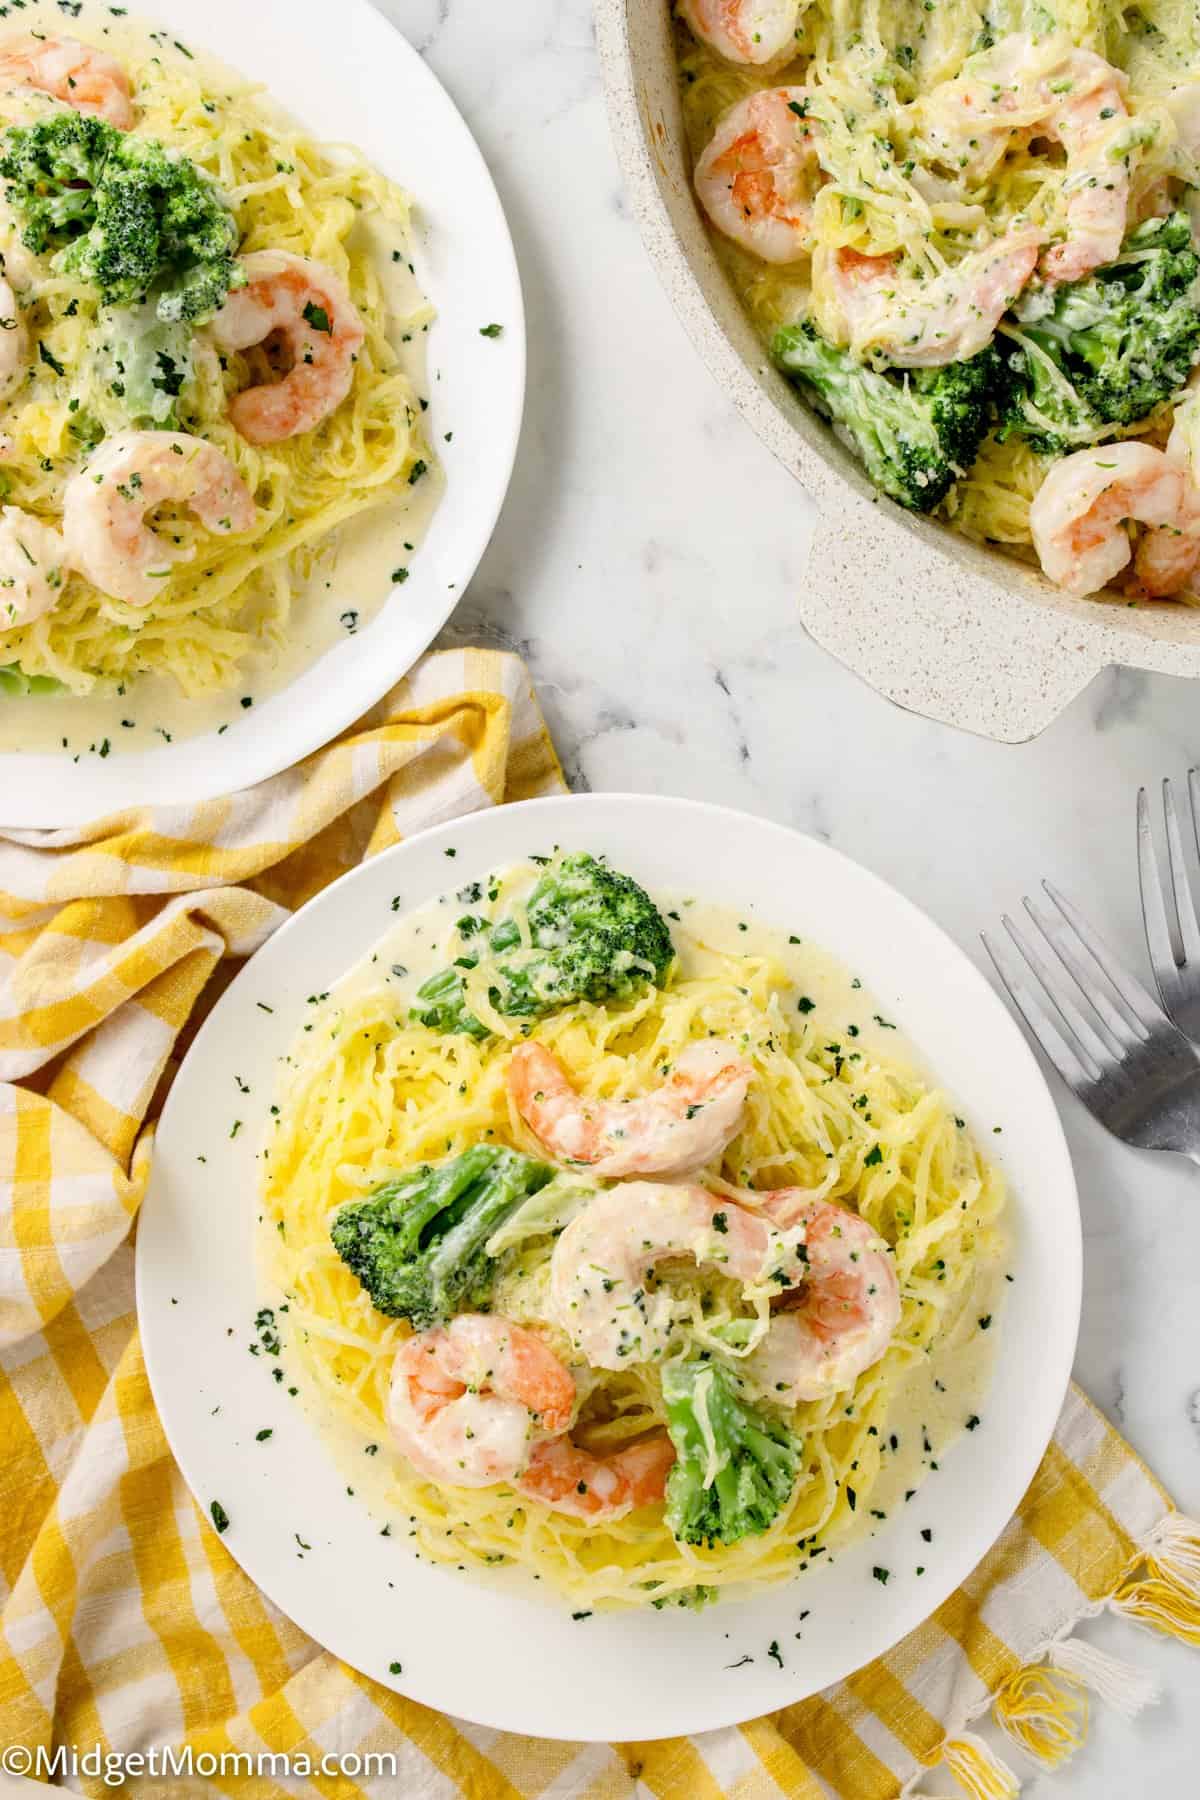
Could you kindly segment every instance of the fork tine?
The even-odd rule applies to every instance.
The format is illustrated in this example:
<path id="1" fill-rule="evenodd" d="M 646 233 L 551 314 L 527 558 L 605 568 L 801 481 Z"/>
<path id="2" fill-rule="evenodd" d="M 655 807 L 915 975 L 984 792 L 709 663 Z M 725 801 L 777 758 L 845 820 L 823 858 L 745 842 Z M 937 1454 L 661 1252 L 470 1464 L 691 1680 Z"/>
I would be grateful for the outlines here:
<path id="1" fill-rule="evenodd" d="M 1137 797 L 1137 858 L 1143 919 L 1150 960 L 1163 1005 L 1169 1010 L 1179 1003 L 1181 986 L 1178 967 L 1172 945 L 1159 868 L 1152 835 L 1146 791 L 1141 787 Z"/>
<path id="2" fill-rule="evenodd" d="M 1070 900 L 1049 882 L 1043 881 L 1043 888 L 1089 954 L 1096 966 L 1146 1032 L 1160 1029 L 1168 1023 L 1160 1007 L 1140 981 L 1128 971 Z"/>
<path id="3" fill-rule="evenodd" d="M 1025 1021 L 1031 1033 L 1067 1085 L 1081 1099 L 1097 1077 L 1086 1067 L 1076 1049 L 1070 1045 L 1057 1026 L 1046 1012 L 1032 989 L 1015 973 L 1011 978 L 987 934 L 981 934 L 982 941 L 1003 986 Z"/>
<path id="4" fill-rule="evenodd" d="M 1114 1057 L 1119 1059 L 1149 1034 L 1139 1021 L 1130 1019 L 1114 1000 L 1103 978 L 1095 973 L 1069 937 L 1066 925 L 1053 914 L 1039 912 L 1030 898 L 1023 901 L 1029 918 L 1069 977 L 1088 1008 L 1088 1017 L 1094 1012 L 1101 1022 L 1101 1037 Z"/>
<path id="5" fill-rule="evenodd" d="M 1193 767 L 1188 770 L 1188 787 L 1194 839 L 1198 856 L 1200 856 L 1200 771 Z"/>
<path id="6" fill-rule="evenodd" d="M 1200 934 L 1176 807 L 1173 783 L 1166 778 L 1163 782 L 1163 806 L 1169 866 L 1176 917 L 1185 962 L 1200 962 Z"/>
<path id="7" fill-rule="evenodd" d="M 1094 1066 L 1098 1077 L 1103 1070 L 1110 1069 L 1125 1053 L 1125 1044 L 1095 1003 L 1095 996 L 1082 989 L 1078 999 L 1072 991 L 1070 970 L 1065 980 L 1062 970 L 1054 967 L 1036 943 L 1025 936 L 1008 917 L 1004 916 L 1002 921 L 1009 936 L 1040 983 L 1078 1045 Z M 1029 900 L 1023 902 L 1031 921 L 1053 950 L 1053 944 L 1047 933 L 1043 922 L 1034 911 Z"/>

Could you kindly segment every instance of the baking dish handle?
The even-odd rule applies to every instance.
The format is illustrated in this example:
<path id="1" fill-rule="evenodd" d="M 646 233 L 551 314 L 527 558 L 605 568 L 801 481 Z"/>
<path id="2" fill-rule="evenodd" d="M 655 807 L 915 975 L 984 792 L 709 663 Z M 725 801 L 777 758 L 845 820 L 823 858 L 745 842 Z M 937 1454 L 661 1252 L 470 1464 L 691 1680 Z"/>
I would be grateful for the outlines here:
<path id="1" fill-rule="evenodd" d="M 982 551 L 945 529 L 945 548 L 921 534 L 888 502 L 872 503 L 813 459 L 797 473 L 818 501 L 820 512 L 800 607 L 804 625 L 817 642 L 882 694 L 906 709 L 1000 741 L 1022 742 L 1038 734 L 1107 664 L 1079 627 L 1074 612 L 1082 604 L 1057 595 L 1048 600 L 1045 584 L 1014 562 L 1002 564 L 1003 581 L 994 579 L 995 554 Z"/>

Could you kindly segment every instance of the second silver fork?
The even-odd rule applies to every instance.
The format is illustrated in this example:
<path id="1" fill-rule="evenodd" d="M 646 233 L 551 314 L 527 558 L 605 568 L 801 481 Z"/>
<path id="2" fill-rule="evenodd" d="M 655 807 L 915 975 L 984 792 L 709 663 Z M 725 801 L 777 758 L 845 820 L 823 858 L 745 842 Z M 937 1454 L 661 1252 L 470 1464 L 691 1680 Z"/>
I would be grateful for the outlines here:
<path id="1" fill-rule="evenodd" d="M 1164 1011 L 1200 1050 L 1200 927 L 1173 783 L 1168 779 L 1162 782 L 1162 804 L 1170 898 L 1164 889 L 1151 825 L 1150 806 L 1145 788 L 1139 790 L 1137 802 L 1137 851 L 1142 910 L 1149 956 Z M 1200 856 L 1200 772 L 1188 771 L 1188 808 L 1191 838 Z"/>

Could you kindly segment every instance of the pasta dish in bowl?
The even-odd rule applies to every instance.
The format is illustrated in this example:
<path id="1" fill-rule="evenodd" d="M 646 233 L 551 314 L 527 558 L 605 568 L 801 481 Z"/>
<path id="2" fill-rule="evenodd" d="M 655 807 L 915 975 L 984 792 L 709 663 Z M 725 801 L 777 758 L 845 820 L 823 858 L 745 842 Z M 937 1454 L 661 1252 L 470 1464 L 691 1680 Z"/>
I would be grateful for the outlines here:
<path id="1" fill-rule="evenodd" d="M 804 626 L 820 645 L 902 708 L 1010 743 L 1035 736 L 1099 673 L 1115 664 L 1191 677 L 1200 675 L 1200 619 L 1173 577 L 1194 545 L 1182 454 L 1193 422 L 1192 177 L 1184 146 L 1197 38 L 1191 9 L 1008 8 L 786 4 L 777 15 L 792 37 L 774 62 L 737 62 L 692 28 L 711 12 L 655 0 L 597 0 L 597 34 L 613 136 L 634 220 L 680 319 L 722 392 L 798 483 L 795 532 L 807 565 L 795 599 Z M 1036 126 L 1043 86 L 1071 82 L 1081 106 L 1099 96 L 1101 76 L 1122 98 L 1124 148 L 1096 186 L 1071 190 L 1066 147 Z M 1107 204 L 1119 185 L 1127 196 L 1121 245 L 1091 272 L 1058 281 L 1071 202 L 1081 231 L 1086 193 Z M 813 244 L 791 262 L 773 262 L 729 234 L 735 184 L 768 217 L 776 168 L 785 239 Z M 755 132 L 741 168 L 733 110 L 799 86 L 783 103 L 786 164 L 753 169 Z M 970 89 L 974 71 L 984 79 L 972 93 L 995 161 L 957 169 L 938 162 L 932 138 L 955 123 L 953 97 Z M 1044 477 L 1064 468 L 1042 505 L 1064 561 L 1043 572 L 1030 512 Z M 964 299 L 942 344 L 956 344 L 954 363 L 905 365 L 904 352 L 939 349 L 931 302 L 948 303 Z M 991 340 L 970 354 L 981 321 L 953 274 L 969 256 L 968 274 L 997 276 L 983 296 Z M 1098 154 L 1121 110 L 1095 100 Z M 1058 484 L 1088 473 L 1087 456 L 1115 464 L 1066 494 Z M 1131 496 L 1134 511 L 1175 512 L 1177 528 L 1123 515 Z M 907 310 L 913 345 L 899 344 L 893 300 Z M 709 200 L 728 188 L 714 220 L 696 184 L 709 145 L 701 183 Z M 1169 581 L 1173 591 L 1158 599 L 1130 590 Z M 929 116 L 933 94 L 951 110 Z"/>
<path id="2" fill-rule="evenodd" d="M 311 1013 L 288 1057 L 266 1140 L 263 1228 L 272 1287 L 285 1295 L 281 1337 L 352 1436 L 351 1465 L 374 1443 L 370 1485 L 394 1532 L 409 1528 L 424 1554 L 458 1567 L 535 1572 L 577 1605 L 696 1603 L 794 1575 L 880 1513 L 875 1488 L 912 1490 L 971 1412 L 988 1351 L 1000 1335 L 1004 1265 L 1003 1185 L 943 1096 L 911 1067 L 874 1000 L 818 951 L 688 898 L 658 899 L 586 851 L 497 870 L 400 921 Z M 954 1363 L 955 1404 L 942 1408 L 927 1371 Z"/>
<path id="3" fill-rule="evenodd" d="M 970 536 L 1037 560 L 1048 579 L 1072 594 L 1095 594 L 1115 581 L 1143 599 L 1191 594 L 1200 545 L 1200 400 L 1190 374 L 1200 354 L 1200 262 L 1194 237 L 1200 210 L 1200 43 L 1194 17 L 1087 6 L 984 14 L 974 7 L 781 5 L 775 0 L 682 0 L 677 39 L 682 102 L 699 202 L 722 241 L 720 254 L 776 365 L 833 424 L 877 486 L 910 511 L 937 512 Z"/>

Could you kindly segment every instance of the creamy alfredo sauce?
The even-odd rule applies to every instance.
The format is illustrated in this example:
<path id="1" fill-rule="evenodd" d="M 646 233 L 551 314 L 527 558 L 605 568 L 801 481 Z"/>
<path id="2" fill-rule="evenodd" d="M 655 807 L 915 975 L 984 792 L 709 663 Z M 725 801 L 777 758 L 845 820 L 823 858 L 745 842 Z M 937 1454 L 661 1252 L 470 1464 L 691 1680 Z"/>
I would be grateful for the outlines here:
<path id="1" fill-rule="evenodd" d="M 893 1395 L 887 1426 L 890 1441 L 869 1500 L 835 1541 L 842 1545 L 875 1530 L 871 1509 L 888 1514 L 933 1470 L 955 1438 L 978 1423 L 991 1374 L 1002 1319 L 1008 1262 L 1003 1248 L 998 1259 L 982 1262 L 929 1354 L 916 1363 Z M 853 1040 L 863 1055 L 921 1070 L 921 1059 L 897 1027 L 882 1018 L 878 1005 L 852 972 L 817 945 L 791 942 L 782 933 L 719 905 L 657 893 L 653 899 L 668 916 L 683 975 L 712 973 L 719 955 L 771 956 L 786 970 L 785 1006 L 810 998 L 819 1017 Z M 494 921 L 531 890 L 541 871 L 529 863 L 502 872 L 495 902 L 496 878 L 443 894 L 400 918 L 321 1001 L 320 1026 L 335 1028 L 339 1009 L 376 995 L 403 1019 L 421 984 L 463 951 L 454 923 L 466 911 Z M 392 1458 L 385 1440 L 367 1453 L 371 1441 L 305 1386 L 298 1395 L 357 1496 L 401 1540 L 412 1532 L 391 1476 Z M 279 1244 L 276 1232 L 264 1223 L 260 1236 L 260 1283 L 268 1293 L 280 1291 L 271 1267 Z M 319 1033 L 294 1045 L 296 1063 L 304 1062 L 304 1049 Z M 826 1526 L 821 1540 L 833 1543 L 835 1534 Z M 278 1320 L 286 1343 L 286 1317 Z"/>
<path id="2" fill-rule="evenodd" d="M 191 698 L 168 676 L 143 675 L 119 691 L 108 685 L 80 698 L 66 694 L 14 695 L 0 690 L 0 751 L 63 752 L 76 758 L 152 748 L 224 728 L 243 716 L 246 708 L 285 688 L 329 649 L 370 622 L 405 579 L 411 556 L 418 550 L 445 487 L 444 473 L 431 449 L 423 453 L 428 472 L 402 498 L 360 515 L 335 530 L 320 551 L 310 576 L 295 592 L 283 645 L 265 643 L 245 659 L 231 687 Z M 411 246 L 388 221 L 364 216 L 355 227 L 369 246 L 388 305 L 390 341 L 418 397 L 428 399 L 432 391 L 427 361 L 427 324 L 406 324 L 421 315 L 427 303 L 409 263 Z M 21 13 L 20 30 L 42 29 L 49 35 L 64 35 L 69 29 L 57 8 L 34 1 Z M 214 58 L 192 57 L 203 64 L 210 89 L 245 83 Z M 106 32 L 105 49 L 120 58 L 122 27 Z M 144 38 L 151 27 L 130 22 L 122 29 L 125 39 Z M 424 420 L 430 439 L 433 408 Z M 255 94 L 259 105 L 271 110 L 263 95 Z"/>

